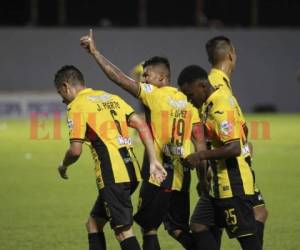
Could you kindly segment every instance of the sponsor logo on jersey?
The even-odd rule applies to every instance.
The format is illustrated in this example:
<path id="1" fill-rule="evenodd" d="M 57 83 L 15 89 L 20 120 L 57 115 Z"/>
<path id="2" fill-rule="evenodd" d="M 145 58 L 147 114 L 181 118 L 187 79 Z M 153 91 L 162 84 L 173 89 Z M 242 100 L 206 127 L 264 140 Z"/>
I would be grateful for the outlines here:
<path id="1" fill-rule="evenodd" d="M 180 100 L 176 100 L 171 97 L 169 97 L 168 100 L 169 105 L 176 109 L 184 109 L 187 105 L 188 104 L 187 100 L 184 99 Z"/>
<path id="2" fill-rule="evenodd" d="M 108 102 L 106 101 L 110 100 L 111 96 L 110 94 L 102 94 L 104 95 L 91 96 L 87 96 L 87 99 L 91 102 Z"/>
<path id="3" fill-rule="evenodd" d="M 118 136 L 117 140 L 120 146 L 121 145 L 132 145 L 132 139 L 129 137 Z"/>
<path id="4" fill-rule="evenodd" d="M 169 157 L 173 156 L 182 157 L 184 156 L 184 150 L 183 146 L 179 146 L 168 144 L 167 144 L 163 146 L 163 151 L 162 149 L 163 153 L 167 156 L 171 156 Z"/>

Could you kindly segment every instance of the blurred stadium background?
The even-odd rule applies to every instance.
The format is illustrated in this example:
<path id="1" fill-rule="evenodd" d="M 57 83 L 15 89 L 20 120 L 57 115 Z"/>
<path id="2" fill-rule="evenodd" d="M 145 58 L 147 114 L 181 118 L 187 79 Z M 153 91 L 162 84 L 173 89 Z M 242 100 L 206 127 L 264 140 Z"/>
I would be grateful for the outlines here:
<path id="1" fill-rule="evenodd" d="M 227 35 L 235 45 L 238 57 L 237 66 L 232 79 L 233 90 L 247 116 L 250 127 L 250 135 L 255 147 L 254 163 L 258 181 L 266 200 L 270 215 L 266 228 L 265 250 L 300 250 L 299 176 L 300 128 L 300 82 L 300 20 L 299 16 L 300 2 L 296 0 L 192 0 L 187 1 L 155 0 L 108 1 L 92 0 L 11 0 L 2 2 L 0 8 L 0 69 L 1 73 L 0 84 L 0 193 L 0 250 L 67 249 L 87 249 L 87 243 L 84 222 L 96 195 L 93 172 L 93 166 L 88 149 L 70 171 L 70 181 L 59 180 L 56 169 L 68 144 L 63 106 L 53 87 L 54 74 L 63 64 L 74 64 L 82 71 L 89 86 L 99 88 L 119 94 L 140 111 L 140 106 L 132 97 L 110 83 L 94 62 L 79 45 L 79 38 L 93 27 L 98 49 L 127 73 L 137 64 L 150 56 L 159 55 L 169 57 L 172 70 L 172 82 L 176 87 L 176 79 L 181 69 L 189 64 L 197 64 L 209 69 L 204 46 L 207 40 L 216 35 Z M 181 249 L 179 245 L 161 230 L 162 249 Z M 119 249 L 108 226 L 107 226 L 108 249 Z M 224 236 L 224 250 L 239 249 L 238 244 Z M 191 191 L 193 208 L 197 198 L 193 183 Z M 136 140 L 136 149 L 141 160 L 143 148 Z"/>

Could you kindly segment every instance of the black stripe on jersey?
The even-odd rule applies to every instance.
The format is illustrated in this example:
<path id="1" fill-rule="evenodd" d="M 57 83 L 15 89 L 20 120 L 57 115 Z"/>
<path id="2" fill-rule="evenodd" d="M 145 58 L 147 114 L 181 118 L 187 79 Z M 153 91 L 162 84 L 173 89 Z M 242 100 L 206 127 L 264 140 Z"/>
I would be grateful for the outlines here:
<path id="1" fill-rule="evenodd" d="M 210 111 L 213 105 L 213 102 L 210 102 L 207 106 L 204 112 L 203 116 L 199 117 L 201 118 L 202 121 L 203 119 L 204 124 L 206 122 L 209 116 Z"/>
<path id="2" fill-rule="evenodd" d="M 119 148 L 120 156 L 121 154 L 124 163 L 126 167 L 129 178 L 131 183 L 133 182 L 137 182 L 136 174 L 135 171 L 131 156 L 130 155 L 127 148 L 125 147 L 121 147 L 123 148 Z"/>
<path id="3" fill-rule="evenodd" d="M 251 168 L 251 157 L 249 156 L 248 155 L 245 159 L 245 160 L 248 164 Z"/>
<path id="4" fill-rule="evenodd" d="M 245 195 L 243 184 L 243 180 L 242 180 L 240 171 L 237 159 L 236 157 L 232 157 L 225 160 L 226 165 L 229 179 L 232 191 L 232 195 L 234 196 L 238 196 Z"/>
<path id="5" fill-rule="evenodd" d="M 131 118 L 131 116 L 135 114 L 135 111 L 134 111 L 128 115 L 126 115 L 126 122 L 129 127 L 130 120 Z"/>
<path id="6" fill-rule="evenodd" d="M 104 184 L 105 185 L 115 183 L 114 174 L 113 175 L 112 165 L 108 150 L 105 144 L 92 128 L 87 125 L 86 137 L 88 138 L 91 143 L 92 146 L 95 150 L 97 154 L 98 158 L 100 162 L 101 171 Z"/>
<path id="7" fill-rule="evenodd" d="M 140 166 L 139 162 L 133 150 L 133 148 L 130 148 L 130 151 L 134 158 L 139 168 L 140 169 L 141 169 Z"/>
<path id="8" fill-rule="evenodd" d="M 148 156 L 146 150 L 144 150 L 144 154 L 142 166 L 142 170 L 141 172 L 142 178 L 144 181 L 148 181 L 150 177 L 150 165 Z"/>
<path id="9" fill-rule="evenodd" d="M 231 87 L 228 81 L 224 76 L 223 79 L 226 84 L 231 91 Z"/>
<path id="10" fill-rule="evenodd" d="M 171 189 L 172 187 L 174 175 L 174 170 L 171 158 L 163 154 L 163 164 L 167 172 L 167 176 L 166 178 L 161 184 L 162 187 L 169 188 Z M 165 166 L 170 166 L 170 168 L 166 168 Z"/>
<path id="11" fill-rule="evenodd" d="M 148 181 L 150 177 L 150 175 L 149 170 L 150 172 L 149 163 L 150 165 L 149 161 L 148 156 L 146 152 L 146 150 L 144 150 L 144 154 L 142 166 L 142 172 L 141 170 L 143 180 Z M 150 129 L 152 137 L 153 139 L 153 135 L 151 125 L 151 110 L 145 105 L 143 105 L 144 109 L 146 122 L 148 126 Z"/>
<path id="12" fill-rule="evenodd" d="M 137 97 L 140 97 L 141 91 L 141 83 L 139 83 L 139 89 L 137 95 Z"/>
<path id="13" fill-rule="evenodd" d="M 77 138 L 73 138 L 68 141 L 73 142 L 79 142 L 84 143 L 85 141 L 85 139 Z"/>
<path id="14" fill-rule="evenodd" d="M 181 160 L 182 165 L 183 169 L 183 178 L 181 191 L 189 191 L 191 182 L 191 174 L 190 167 L 186 167 L 183 162 L 185 161 Z"/>
<path id="15" fill-rule="evenodd" d="M 217 168 L 217 164 L 214 164 L 214 161 L 211 161 L 211 168 L 213 172 L 213 191 L 215 198 L 220 198 L 219 187 L 218 177 Z"/>

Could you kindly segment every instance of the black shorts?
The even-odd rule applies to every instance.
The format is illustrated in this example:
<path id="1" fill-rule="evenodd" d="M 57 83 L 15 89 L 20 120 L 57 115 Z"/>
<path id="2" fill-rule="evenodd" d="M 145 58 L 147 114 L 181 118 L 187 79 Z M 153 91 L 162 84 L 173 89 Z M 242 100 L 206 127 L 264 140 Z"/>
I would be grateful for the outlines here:
<path id="1" fill-rule="evenodd" d="M 189 195 L 189 191 L 177 191 L 166 189 L 159 187 L 147 182 L 143 182 L 141 187 L 139 201 L 138 211 L 134 216 L 134 220 L 144 229 L 148 230 L 153 229 L 157 229 L 163 222 L 167 230 L 174 230 L 178 229 L 185 230 L 189 230 L 189 218 L 190 212 Z"/>
<path id="2" fill-rule="evenodd" d="M 197 203 L 191 218 L 191 223 L 195 223 L 205 225 L 209 227 L 211 226 L 215 226 L 216 224 L 215 213 L 215 209 L 213 199 L 207 194 L 202 194 L 199 199 Z"/>
<path id="3" fill-rule="evenodd" d="M 216 226 L 221 228 L 225 228 L 230 239 L 231 238 L 242 237 L 242 236 L 255 234 L 256 230 L 256 226 L 254 214 L 253 209 L 253 204 L 254 196 L 248 196 L 240 197 L 238 196 L 230 198 L 219 199 L 215 199 L 207 195 L 201 197 L 198 202 L 195 209 L 191 219 L 191 223 L 201 224 L 209 226 Z"/>
<path id="4" fill-rule="evenodd" d="M 254 191 L 256 192 L 255 193 L 253 201 L 253 207 L 255 207 L 265 205 L 265 202 L 262 195 L 260 190 L 258 189 Z"/>
<path id="5" fill-rule="evenodd" d="M 109 221 L 112 229 L 118 228 L 126 226 L 131 226 L 133 223 L 133 207 L 131 201 L 131 195 L 135 190 L 138 184 L 136 183 L 118 183 L 116 184 L 112 184 L 103 188 L 103 189 L 99 190 L 99 194 L 90 214 L 91 217 L 96 218 L 101 218 L 105 219 Z"/>

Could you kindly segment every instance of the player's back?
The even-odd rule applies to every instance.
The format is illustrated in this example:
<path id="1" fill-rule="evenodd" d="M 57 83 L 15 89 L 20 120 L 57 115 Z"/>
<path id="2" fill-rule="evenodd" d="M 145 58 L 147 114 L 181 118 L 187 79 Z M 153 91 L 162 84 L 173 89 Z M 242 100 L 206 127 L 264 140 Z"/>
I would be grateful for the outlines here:
<path id="1" fill-rule="evenodd" d="M 184 169 L 180 162 L 184 158 L 191 153 L 191 145 L 192 125 L 200 122 L 198 111 L 187 100 L 186 96 L 176 88 L 168 86 L 159 88 L 149 84 L 141 84 L 141 87 L 139 97 L 146 107 L 146 119 L 151 128 L 154 139 L 154 143 L 157 156 L 164 165 L 167 170 L 170 169 L 170 174 L 167 178 L 169 182 L 168 186 L 177 190 L 181 190 Z"/>
<path id="2" fill-rule="evenodd" d="M 85 122 L 90 130 L 95 132 L 95 136 L 99 137 L 106 143 L 113 145 L 117 148 L 124 145 L 128 146 L 131 143 L 122 143 L 122 140 L 118 137 L 128 137 L 128 128 L 127 121 L 129 117 L 135 111 L 130 106 L 117 95 L 113 95 L 104 91 L 99 91 L 90 89 L 86 89 L 82 91 L 68 107 L 68 111 L 77 119 L 82 119 L 83 123 Z M 95 139 L 88 133 L 86 139 L 92 141 Z"/>
<path id="3" fill-rule="evenodd" d="M 143 98 L 144 102 L 148 109 L 146 112 L 147 121 L 151 122 L 151 126 L 155 141 L 161 150 L 167 145 L 174 147 L 183 147 L 181 150 L 173 148 L 171 151 L 173 156 L 177 155 L 184 158 L 186 155 L 190 153 L 186 145 L 189 145 L 191 137 L 192 124 L 199 122 L 198 112 L 187 100 L 186 96 L 176 88 L 167 86 L 165 87 L 157 88 L 153 86 L 153 92 L 144 94 Z"/>
<path id="4" fill-rule="evenodd" d="M 98 179 L 98 183 L 101 189 L 105 184 L 112 183 L 129 182 L 133 179 L 139 179 L 140 175 L 136 160 L 132 152 L 132 147 L 131 140 L 129 136 L 128 123 L 130 117 L 135 111 L 123 100 L 119 96 L 108 93 L 104 91 L 99 91 L 88 88 L 81 91 L 73 101 L 68 106 L 68 122 L 70 130 L 70 137 L 71 141 L 80 140 L 84 140 L 90 143 L 92 154 L 96 164 L 96 174 Z"/>

